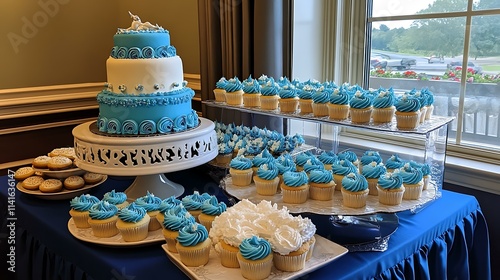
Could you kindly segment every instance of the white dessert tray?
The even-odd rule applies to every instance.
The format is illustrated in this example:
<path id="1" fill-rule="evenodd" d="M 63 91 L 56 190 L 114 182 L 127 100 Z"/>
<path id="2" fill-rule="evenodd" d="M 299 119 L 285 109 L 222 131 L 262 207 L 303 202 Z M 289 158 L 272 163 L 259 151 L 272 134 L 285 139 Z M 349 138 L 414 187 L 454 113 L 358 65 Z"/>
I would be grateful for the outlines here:
<path id="1" fill-rule="evenodd" d="M 53 170 L 45 169 L 34 168 L 35 171 L 41 172 L 48 177 L 59 179 L 63 179 L 68 177 L 71 176 L 78 176 L 82 175 L 86 173 L 86 171 L 77 167 L 69 169 L 56 171 Z"/>
<path id="2" fill-rule="evenodd" d="M 291 213 L 310 213 L 326 215 L 361 215 L 377 213 L 379 212 L 394 213 L 406 210 L 414 210 L 437 198 L 436 189 L 433 183 L 429 183 L 428 190 L 423 190 L 420 198 L 416 200 L 403 200 L 401 204 L 392 206 L 379 203 L 378 196 L 372 195 L 368 195 L 366 206 L 362 208 L 352 208 L 343 206 L 342 201 L 342 195 L 340 191 L 335 191 L 333 200 L 327 201 L 321 201 L 308 199 L 305 203 L 297 204 L 284 203 L 282 199 L 282 194 L 278 193 L 272 196 L 265 196 L 257 194 L 254 182 L 245 187 L 234 186 L 230 174 L 220 181 L 222 188 L 230 195 L 240 200 L 247 199 L 254 203 L 258 203 L 263 200 L 268 200 L 282 207 L 286 206 Z"/>
<path id="3" fill-rule="evenodd" d="M 103 179 L 99 182 L 95 184 L 87 185 L 81 188 L 73 190 L 69 190 L 64 188 L 62 191 L 51 193 L 45 193 L 38 190 L 30 190 L 23 188 L 20 181 L 16 186 L 17 190 L 23 193 L 34 196 L 41 199 L 50 200 L 64 200 L 71 199 L 76 196 L 83 194 L 89 191 L 93 188 L 98 186 L 107 180 L 107 175 L 103 175 Z"/>
<path id="4" fill-rule="evenodd" d="M 169 252 L 166 243 L 162 247 L 171 261 L 191 279 L 202 280 L 218 280 L 222 279 L 241 280 L 246 279 L 242 276 L 239 268 L 228 268 L 221 265 L 220 258 L 213 248 L 211 248 L 209 261 L 206 265 L 197 267 L 186 267 L 181 261 L 178 253 Z M 346 248 L 316 234 L 315 236 L 316 240 L 312 257 L 306 263 L 304 269 L 294 272 L 282 272 L 273 267 L 270 275 L 267 279 L 294 279 L 311 272 L 329 263 L 349 252 Z"/>
<path id="5" fill-rule="evenodd" d="M 92 232 L 92 228 L 77 228 L 72 218 L 70 218 L 68 222 L 68 229 L 71 234 L 76 238 L 83 241 L 100 245 L 114 247 L 128 247 L 143 246 L 162 242 L 166 242 L 162 232 L 162 228 L 154 231 L 150 231 L 145 239 L 140 241 L 128 242 L 124 241 L 120 233 L 112 237 L 107 238 L 95 237 Z"/>

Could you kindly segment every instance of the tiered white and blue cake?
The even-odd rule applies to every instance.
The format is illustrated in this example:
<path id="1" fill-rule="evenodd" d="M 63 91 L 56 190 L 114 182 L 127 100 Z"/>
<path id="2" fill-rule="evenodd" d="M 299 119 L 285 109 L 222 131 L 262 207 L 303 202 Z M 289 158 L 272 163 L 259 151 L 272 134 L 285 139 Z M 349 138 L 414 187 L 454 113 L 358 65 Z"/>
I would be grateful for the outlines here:
<path id="1" fill-rule="evenodd" d="M 133 20 L 131 27 L 125 29 L 119 28 L 113 39 L 114 46 L 106 63 L 107 73 L 107 82 L 104 89 L 96 96 L 99 104 L 99 114 L 97 124 L 99 131 L 103 133 L 119 135 L 137 135 L 164 134 L 174 132 L 181 132 L 198 126 L 199 120 L 196 111 L 192 109 L 191 101 L 194 95 L 194 91 L 188 87 L 183 77 L 183 66 L 181 58 L 176 54 L 176 49 L 170 43 L 170 36 L 168 30 L 148 22 L 143 23 L 138 16 L 130 14 Z"/>

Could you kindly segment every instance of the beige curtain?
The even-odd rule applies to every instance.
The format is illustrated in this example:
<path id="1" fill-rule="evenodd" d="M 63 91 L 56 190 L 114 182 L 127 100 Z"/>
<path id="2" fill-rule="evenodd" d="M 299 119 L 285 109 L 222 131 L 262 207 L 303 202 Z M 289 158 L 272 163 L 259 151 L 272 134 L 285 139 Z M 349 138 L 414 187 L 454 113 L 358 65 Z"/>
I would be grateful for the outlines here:
<path id="1" fill-rule="evenodd" d="M 199 15 L 200 47 L 201 92 L 203 100 L 214 99 L 213 90 L 217 81 L 222 77 L 231 78 L 236 76 L 241 80 L 246 79 L 250 74 L 256 79 L 262 74 L 277 78 L 284 76 L 291 78 L 292 42 L 293 0 L 198 0 Z M 231 116 L 232 112 L 215 112 L 210 108 L 203 106 L 203 115 L 211 119 L 219 119 L 224 115 L 236 123 L 250 117 L 239 114 Z M 272 127 L 283 122 L 279 121 L 273 121 Z M 252 122 L 256 121 L 257 116 L 251 116 Z"/>

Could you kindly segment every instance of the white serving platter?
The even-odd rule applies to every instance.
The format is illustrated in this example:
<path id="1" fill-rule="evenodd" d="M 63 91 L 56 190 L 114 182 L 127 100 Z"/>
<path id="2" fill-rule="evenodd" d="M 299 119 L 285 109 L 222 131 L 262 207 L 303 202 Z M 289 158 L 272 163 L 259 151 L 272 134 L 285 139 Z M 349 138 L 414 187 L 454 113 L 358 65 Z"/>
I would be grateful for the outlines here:
<path id="1" fill-rule="evenodd" d="M 311 272 L 339 258 L 348 252 L 346 248 L 318 235 L 315 235 L 316 241 L 312 257 L 306 263 L 304 269 L 294 272 L 283 272 L 273 267 L 270 275 L 267 279 L 271 280 L 272 279 L 279 280 L 294 279 Z M 218 280 L 222 279 L 241 280 L 246 279 L 242 276 L 239 268 L 228 268 L 221 265 L 220 258 L 213 248 L 211 249 L 209 261 L 206 265 L 197 267 L 186 267 L 181 261 L 178 253 L 169 252 L 166 243 L 162 247 L 171 261 L 191 279 L 200 280 Z"/>

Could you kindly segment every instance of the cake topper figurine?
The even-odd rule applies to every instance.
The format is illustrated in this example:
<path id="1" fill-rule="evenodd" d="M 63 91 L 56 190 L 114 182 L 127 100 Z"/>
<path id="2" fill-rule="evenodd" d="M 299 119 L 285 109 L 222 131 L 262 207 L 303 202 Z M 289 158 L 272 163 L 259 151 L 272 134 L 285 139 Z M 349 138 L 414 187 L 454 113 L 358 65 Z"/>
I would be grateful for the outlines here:
<path id="1" fill-rule="evenodd" d="M 120 33 L 121 32 L 134 31 L 142 31 L 140 30 L 146 31 L 150 31 L 163 30 L 163 28 L 158 25 L 159 24 L 154 25 L 149 22 L 142 22 L 139 16 L 132 14 L 129 10 L 129 14 L 132 19 L 132 23 L 130 27 L 125 29 L 123 28 L 119 28 Z"/>

